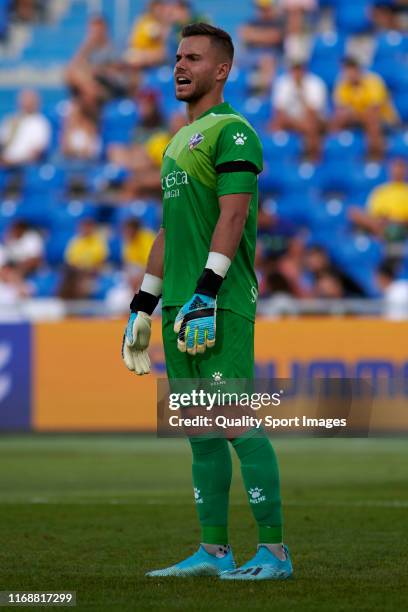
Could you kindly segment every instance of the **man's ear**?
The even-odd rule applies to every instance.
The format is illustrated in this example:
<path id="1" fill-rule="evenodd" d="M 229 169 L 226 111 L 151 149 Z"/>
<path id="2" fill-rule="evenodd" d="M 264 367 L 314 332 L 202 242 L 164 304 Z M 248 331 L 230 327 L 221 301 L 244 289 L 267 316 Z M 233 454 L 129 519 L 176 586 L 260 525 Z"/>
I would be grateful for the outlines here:
<path id="1" fill-rule="evenodd" d="M 218 63 L 216 80 L 219 81 L 226 81 L 228 77 L 229 73 L 231 69 L 231 65 L 227 62 L 225 62 L 219 64 Z"/>

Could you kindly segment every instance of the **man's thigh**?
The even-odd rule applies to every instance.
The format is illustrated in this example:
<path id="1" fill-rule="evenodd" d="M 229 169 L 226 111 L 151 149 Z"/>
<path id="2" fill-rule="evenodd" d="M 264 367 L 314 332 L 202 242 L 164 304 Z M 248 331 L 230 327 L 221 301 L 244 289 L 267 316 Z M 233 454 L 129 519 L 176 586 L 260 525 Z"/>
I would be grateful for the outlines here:
<path id="1" fill-rule="evenodd" d="M 179 308 L 174 308 L 164 308 L 162 314 L 162 321 L 163 341 L 168 378 L 205 378 L 217 380 L 219 375 L 224 379 L 232 378 L 247 379 L 252 379 L 254 374 L 254 322 L 230 311 L 218 309 L 216 319 L 216 341 L 214 347 L 206 350 L 204 354 L 192 356 L 187 353 L 180 352 L 177 348 L 177 336 L 172 329 Z"/>

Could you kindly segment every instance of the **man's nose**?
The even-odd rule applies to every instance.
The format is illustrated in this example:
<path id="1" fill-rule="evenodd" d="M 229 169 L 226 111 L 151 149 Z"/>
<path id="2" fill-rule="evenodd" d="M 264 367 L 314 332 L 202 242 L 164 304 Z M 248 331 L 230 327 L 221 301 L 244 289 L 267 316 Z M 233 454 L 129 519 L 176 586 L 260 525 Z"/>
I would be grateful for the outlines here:
<path id="1" fill-rule="evenodd" d="M 184 70 L 185 69 L 185 65 L 184 60 L 185 59 L 181 58 L 176 62 L 175 68 L 178 69 Z"/>

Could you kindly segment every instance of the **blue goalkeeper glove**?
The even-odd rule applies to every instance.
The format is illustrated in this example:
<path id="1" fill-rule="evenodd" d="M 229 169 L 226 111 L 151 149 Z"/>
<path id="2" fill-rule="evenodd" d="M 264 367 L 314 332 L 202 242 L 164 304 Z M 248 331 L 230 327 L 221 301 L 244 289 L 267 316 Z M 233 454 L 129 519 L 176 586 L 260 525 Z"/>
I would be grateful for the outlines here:
<path id="1" fill-rule="evenodd" d="M 175 320 L 174 331 L 178 334 L 177 347 L 182 352 L 186 352 L 193 355 L 204 353 L 206 349 L 214 346 L 216 337 L 216 297 L 223 281 L 223 277 L 217 274 L 211 269 L 205 268 L 199 280 L 193 297 L 180 309 Z"/>
<path id="2" fill-rule="evenodd" d="M 174 331 L 178 334 L 177 345 L 178 349 L 182 352 L 187 352 L 192 355 L 199 353 L 204 353 L 207 348 L 213 347 L 215 343 L 216 323 L 216 298 L 199 293 L 195 293 L 191 299 L 180 309 L 175 320 Z"/>

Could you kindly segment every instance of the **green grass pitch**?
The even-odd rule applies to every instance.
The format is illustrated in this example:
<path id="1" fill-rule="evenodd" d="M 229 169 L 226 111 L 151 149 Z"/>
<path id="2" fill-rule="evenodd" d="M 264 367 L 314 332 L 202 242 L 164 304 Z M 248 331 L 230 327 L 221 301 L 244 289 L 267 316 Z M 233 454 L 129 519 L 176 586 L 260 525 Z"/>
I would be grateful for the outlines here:
<path id="1" fill-rule="evenodd" d="M 280 459 L 285 518 L 286 540 L 292 552 L 296 578 L 280 583 L 224 583 L 214 578 L 168 579 L 147 579 L 144 571 L 174 563 L 195 550 L 199 537 L 190 481 L 190 450 L 184 440 L 162 440 L 140 436 L 3 436 L 0 440 L 0 590 L 73 590 L 77 592 L 77 610 L 164 610 L 221 610 L 371 611 L 393 611 L 406 609 L 408 598 L 408 446 L 407 440 L 341 440 L 337 439 L 278 440 L 275 445 Z M 254 551 L 256 531 L 240 480 L 238 466 L 234 460 L 234 479 L 231 502 L 231 539 L 237 561 L 244 562 Z"/>

